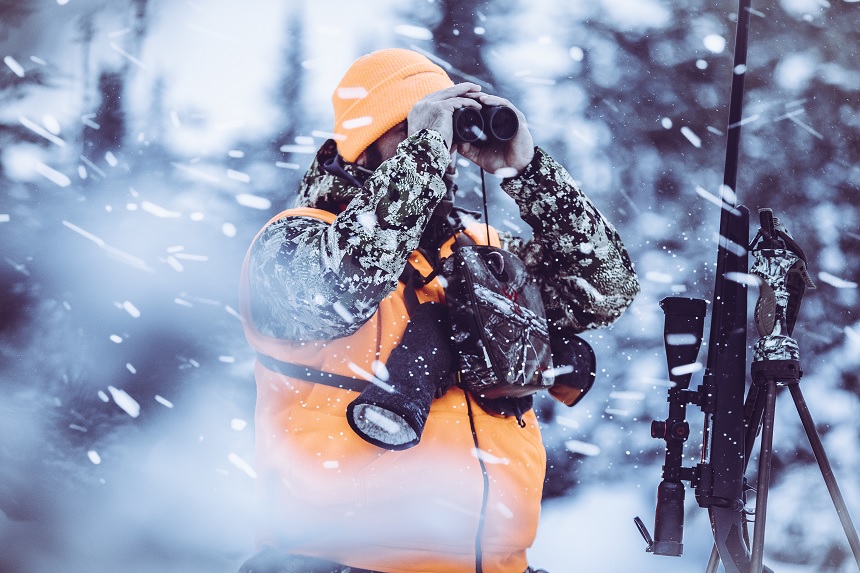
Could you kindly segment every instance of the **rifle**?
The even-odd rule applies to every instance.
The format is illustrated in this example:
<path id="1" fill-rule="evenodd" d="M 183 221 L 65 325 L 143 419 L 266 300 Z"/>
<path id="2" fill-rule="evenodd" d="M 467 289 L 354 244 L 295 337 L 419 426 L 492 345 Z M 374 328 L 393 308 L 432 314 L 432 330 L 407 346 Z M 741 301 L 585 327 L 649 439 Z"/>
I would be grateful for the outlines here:
<path id="1" fill-rule="evenodd" d="M 706 571 L 715 573 L 721 560 L 727 573 L 771 572 L 762 564 L 772 448 L 774 408 L 778 384 L 788 386 L 860 570 L 860 540 L 853 525 L 799 387 L 801 375 L 798 345 L 791 336 L 805 288 L 815 288 L 806 271 L 806 256 L 769 209 L 760 210 L 761 227 L 751 245 L 749 241 L 749 210 L 737 202 L 736 188 L 751 0 L 739 0 L 724 176 L 722 188 L 718 251 L 706 367 L 702 383 L 695 391 L 689 389 L 703 337 L 707 303 L 701 299 L 667 297 L 660 302 L 665 315 L 664 337 L 671 387 L 668 392 L 669 412 L 665 420 L 652 422 L 651 435 L 666 442 L 663 478 L 658 488 L 653 539 L 639 516 L 634 520 L 648 546 L 646 550 L 657 555 L 680 556 L 683 550 L 685 480 L 694 488 L 697 505 L 708 510 L 715 544 Z M 694 467 L 683 467 L 683 447 L 690 434 L 685 408 L 692 403 L 705 413 L 701 462 Z M 754 316 L 760 338 L 756 344 L 749 392 L 745 398 L 747 371 L 747 284 L 759 285 L 759 297 Z M 755 513 L 746 508 L 746 492 L 751 489 L 744 478 L 758 432 L 762 432 Z M 754 539 L 750 544 L 748 522 L 755 515 Z M 756 259 L 749 275 L 750 251 Z"/>

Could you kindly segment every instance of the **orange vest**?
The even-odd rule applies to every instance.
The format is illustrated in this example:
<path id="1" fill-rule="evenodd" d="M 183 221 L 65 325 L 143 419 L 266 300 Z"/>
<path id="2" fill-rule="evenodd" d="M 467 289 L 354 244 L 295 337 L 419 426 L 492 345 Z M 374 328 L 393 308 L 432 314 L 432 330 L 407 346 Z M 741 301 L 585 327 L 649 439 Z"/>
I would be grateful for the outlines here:
<path id="1" fill-rule="evenodd" d="M 419 445 L 403 451 L 389 451 L 369 444 L 350 430 L 344 411 L 357 392 L 303 381 L 270 371 L 257 361 L 256 447 L 258 486 L 262 507 L 259 541 L 299 554 L 323 558 L 356 567 L 392 573 L 475 573 L 479 558 L 484 573 L 521 573 L 527 568 L 526 551 L 536 536 L 546 458 L 534 411 L 526 413 L 524 429 L 513 419 L 489 414 L 457 386 L 434 401 Z M 402 335 L 408 321 L 402 281 L 380 304 L 375 314 L 353 334 L 333 340 L 297 342 L 268 337 L 256 329 L 251 318 L 247 254 L 241 278 L 241 308 L 247 340 L 256 351 L 278 360 L 355 378 L 358 369 L 373 373 L 373 361 L 385 362 Z M 301 207 L 278 214 L 270 223 L 287 216 L 313 217 L 332 224 L 336 215 L 320 210 Z M 444 290 L 438 278 L 417 291 L 419 302 L 444 302 Z M 417 250 L 408 259 L 425 277 L 432 268 Z M 483 225 L 465 231 L 476 241 L 486 242 Z M 491 232 L 491 241 L 498 245 L 498 234 Z M 450 254 L 450 241 L 440 255 Z"/>

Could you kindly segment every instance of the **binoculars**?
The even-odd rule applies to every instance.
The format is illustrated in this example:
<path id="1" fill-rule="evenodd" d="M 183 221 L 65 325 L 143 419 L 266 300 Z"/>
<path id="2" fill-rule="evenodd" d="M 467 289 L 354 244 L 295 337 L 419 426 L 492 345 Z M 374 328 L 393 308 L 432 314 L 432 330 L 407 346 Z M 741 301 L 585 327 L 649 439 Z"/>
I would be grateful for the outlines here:
<path id="1" fill-rule="evenodd" d="M 504 106 L 483 106 L 480 111 L 473 108 L 461 108 L 454 111 L 453 116 L 453 143 L 473 143 L 479 145 L 495 141 L 502 142 L 512 139 L 518 130 L 519 122 L 516 114 L 511 108 Z"/>

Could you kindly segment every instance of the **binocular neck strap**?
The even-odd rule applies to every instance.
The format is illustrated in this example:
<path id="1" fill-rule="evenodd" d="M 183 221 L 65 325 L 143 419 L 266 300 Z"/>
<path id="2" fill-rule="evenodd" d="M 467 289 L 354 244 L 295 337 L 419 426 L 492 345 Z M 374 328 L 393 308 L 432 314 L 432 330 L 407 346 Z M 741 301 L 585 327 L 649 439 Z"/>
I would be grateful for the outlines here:
<path id="1" fill-rule="evenodd" d="M 487 242 L 488 247 L 490 244 L 490 229 L 488 211 L 487 191 L 486 187 L 485 178 L 485 173 L 483 168 L 480 169 L 481 179 L 481 186 L 483 202 L 483 209 L 485 221 Z"/>

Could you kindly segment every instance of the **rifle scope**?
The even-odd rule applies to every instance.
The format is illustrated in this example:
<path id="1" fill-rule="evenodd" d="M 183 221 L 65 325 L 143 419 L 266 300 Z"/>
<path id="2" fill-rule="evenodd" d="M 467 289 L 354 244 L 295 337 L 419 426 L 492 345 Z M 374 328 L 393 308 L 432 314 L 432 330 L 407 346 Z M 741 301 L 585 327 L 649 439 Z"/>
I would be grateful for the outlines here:
<path id="1" fill-rule="evenodd" d="M 684 389 L 688 388 L 702 341 L 706 311 L 706 301 L 699 299 L 676 297 L 667 297 L 659 302 L 665 314 L 664 329 L 664 339 L 670 379 L 676 389 Z"/>
<path id="2" fill-rule="evenodd" d="M 693 372 L 697 369 L 696 361 L 702 341 L 706 311 L 705 300 L 677 297 L 667 297 L 659 303 L 665 314 L 664 329 L 664 339 L 670 380 L 673 384 L 668 396 L 669 412 L 666 420 L 652 422 L 651 433 L 652 437 L 666 441 L 665 463 L 663 467 L 663 479 L 658 488 L 655 522 L 654 538 L 648 550 L 658 555 L 681 556 L 683 549 L 683 542 L 685 486 L 681 481 L 690 477 L 683 470 L 683 445 L 689 436 L 689 425 L 686 419 L 686 405 L 698 399 L 695 392 L 687 392 Z"/>

